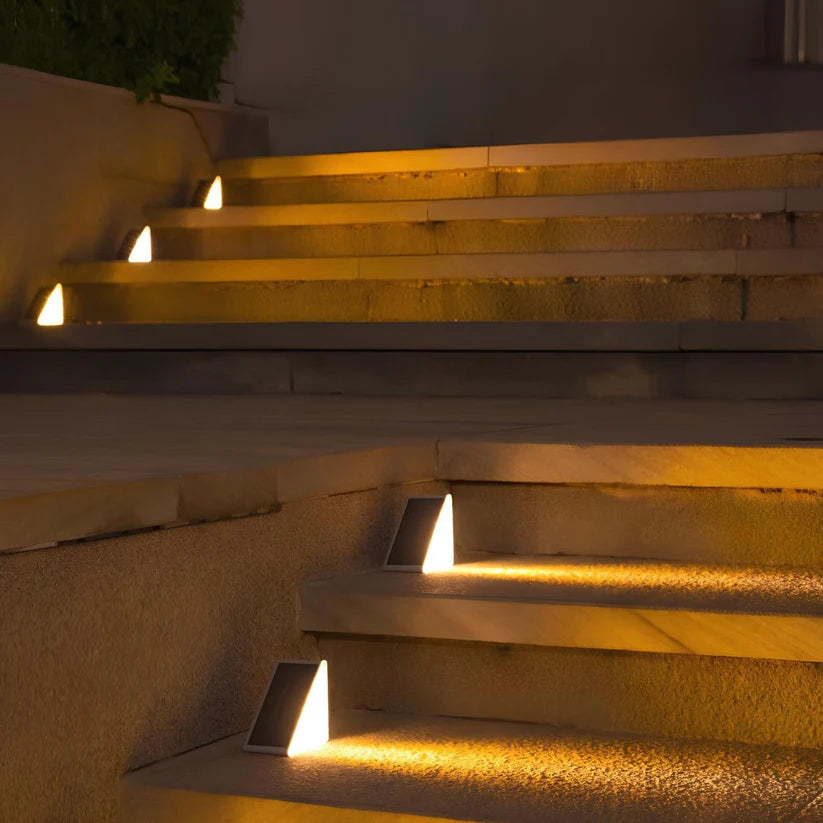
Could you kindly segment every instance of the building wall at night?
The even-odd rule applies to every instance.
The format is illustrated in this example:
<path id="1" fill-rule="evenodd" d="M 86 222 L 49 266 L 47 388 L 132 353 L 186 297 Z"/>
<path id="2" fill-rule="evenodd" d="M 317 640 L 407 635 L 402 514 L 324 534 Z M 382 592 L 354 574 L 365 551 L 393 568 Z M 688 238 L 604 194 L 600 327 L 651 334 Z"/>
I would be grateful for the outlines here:
<path id="1" fill-rule="evenodd" d="M 248 0 L 233 71 L 238 101 L 272 111 L 272 150 L 277 153 L 587 140 L 823 128 L 823 110 L 817 104 L 823 91 L 823 73 L 812 69 L 765 68 L 762 61 L 766 51 L 765 0 L 530 0 Z"/>

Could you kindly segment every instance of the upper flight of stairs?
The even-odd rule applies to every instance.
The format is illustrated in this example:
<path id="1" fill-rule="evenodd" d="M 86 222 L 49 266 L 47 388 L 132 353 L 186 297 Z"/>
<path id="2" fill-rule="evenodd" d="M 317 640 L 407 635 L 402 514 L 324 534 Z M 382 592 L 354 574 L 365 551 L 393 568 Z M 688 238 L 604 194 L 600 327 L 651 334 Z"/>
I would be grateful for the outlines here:
<path id="1" fill-rule="evenodd" d="M 820 375 L 823 337 L 823 132 L 760 135 L 225 160 L 218 163 L 225 205 L 215 212 L 198 207 L 150 210 L 146 218 L 152 232 L 153 263 L 71 262 L 44 274 L 41 293 L 31 306 L 31 318 L 54 283 L 63 283 L 66 325 L 54 328 L 26 328 L 0 335 L 8 370 L 0 388 L 43 390 L 29 375 L 59 371 L 68 388 L 127 391 L 111 374 L 134 370 L 139 390 L 152 390 L 140 376 L 149 372 L 184 391 L 227 391 L 388 392 L 484 394 L 490 391 L 464 375 L 491 372 L 499 393 L 561 396 L 823 397 Z M 44 348 L 82 351 L 85 369 L 69 357 L 45 356 Z M 124 358 L 125 351 L 140 352 L 140 369 Z M 288 374 L 282 381 L 265 377 L 282 366 Z"/>
<path id="2" fill-rule="evenodd" d="M 332 742 L 290 761 L 242 752 L 241 734 L 129 774 L 122 783 L 124 820 L 134 823 L 195 820 L 207 823 L 245 814 L 251 819 L 340 821 L 442 819 L 536 823 L 755 821 L 823 821 L 823 560 L 818 539 L 823 508 L 819 492 L 775 488 L 738 488 L 733 479 L 737 457 L 732 448 L 712 465 L 716 475 L 728 477 L 723 488 L 705 475 L 654 483 L 453 483 L 456 566 L 428 575 L 376 570 L 303 583 L 298 626 L 316 639 L 318 656 L 329 661 Z M 606 475 L 630 456 L 617 446 L 603 467 Z"/>

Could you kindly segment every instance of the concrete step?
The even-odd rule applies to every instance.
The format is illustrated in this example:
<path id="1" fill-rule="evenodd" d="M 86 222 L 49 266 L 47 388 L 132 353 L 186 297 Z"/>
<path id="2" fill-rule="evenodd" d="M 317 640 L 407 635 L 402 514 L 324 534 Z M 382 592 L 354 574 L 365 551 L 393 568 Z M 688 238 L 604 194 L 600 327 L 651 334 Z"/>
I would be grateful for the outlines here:
<path id="1" fill-rule="evenodd" d="M 276 156 L 219 160 L 218 172 L 226 178 L 256 179 L 368 174 L 383 174 L 453 170 L 541 167 L 559 168 L 578 165 L 647 163 L 660 163 L 706 159 L 734 160 L 823 153 L 823 131 L 803 131 L 755 134 L 697 137 L 475 147 L 294 156 Z"/>
<path id="2" fill-rule="evenodd" d="M 296 394 L 362 396 L 593 398 L 757 400 L 823 400 L 823 352 L 548 351 L 314 351 L 262 350 L 214 349 L 215 342 L 202 339 L 198 350 L 174 327 L 133 327 L 132 350 L 99 348 L 59 351 L 60 343 L 73 338 L 55 335 L 52 349 L 0 351 L 0 393 L 46 393 L 103 392 L 133 394 Z M 82 327 L 84 345 L 101 330 L 96 326 Z M 335 347 L 346 350 L 349 331 L 338 337 Z M 147 343 L 139 335 L 158 330 L 155 339 Z M 294 344 L 303 345 L 310 332 L 301 332 Z M 153 348 L 165 339 L 172 349 Z M 241 334 L 235 338 L 234 346 L 250 338 Z M 188 350 L 176 350 L 175 339 L 179 341 Z M 118 338 L 108 335 L 109 344 Z"/>
<path id="3" fill-rule="evenodd" d="M 823 662 L 823 576 L 810 571 L 768 570 L 655 561 L 497 555 L 490 560 L 460 563 L 449 571 L 422 575 L 375 571 L 304 585 L 301 594 L 300 626 L 305 632 L 386 636 L 627 651 Z"/>
<path id="4" fill-rule="evenodd" d="M 331 821 L 346 823 L 363 820 L 390 823 L 448 819 L 524 823 L 599 821 L 614 823 L 661 823 L 676 820 L 709 823 L 719 820 L 766 823 L 778 820 L 812 821 L 817 797 L 822 788 L 823 755 L 818 751 L 585 734 L 535 725 L 433 718 L 420 719 L 379 713 L 351 712 L 333 717 L 336 737 L 322 749 L 290 759 L 242 752 L 240 734 L 126 775 L 121 782 L 121 813 L 124 823 L 215 823 L 226 820 Z"/>
<path id="5" fill-rule="evenodd" d="M 815 248 L 823 245 L 823 222 L 818 215 L 771 214 L 742 216 L 725 214 L 495 219 L 463 219 L 318 225 L 221 225 L 222 212 L 213 217 L 201 212 L 196 219 L 213 223 L 207 227 L 156 226 L 151 233 L 155 259 L 242 259 L 357 256 L 633 250 L 711 250 Z"/>
<path id="6" fill-rule="evenodd" d="M 138 265 L 123 261 L 70 262 L 62 265 L 52 274 L 55 280 L 66 283 L 222 282 L 376 279 L 468 279 L 568 277 L 728 275 L 749 276 L 823 274 L 823 252 L 814 248 L 767 250 L 568 252 L 550 253 L 475 254 L 325 258 L 290 258 L 223 260 L 160 260 Z M 44 288 L 54 283 L 43 281 Z"/>
<path id="7" fill-rule="evenodd" d="M 456 549 L 459 555 L 481 551 L 492 563 L 497 555 L 507 557 L 513 553 L 545 556 L 546 562 L 574 564 L 588 554 L 602 557 L 605 582 L 609 565 L 625 558 L 628 575 L 635 557 L 652 558 L 660 562 L 725 564 L 781 570 L 790 569 L 823 571 L 823 555 L 817 535 L 823 533 L 823 495 L 809 490 L 649 485 L 631 485 L 624 483 L 453 483 Z M 757 574 L 750 579 L 742 575 L 739 592 L 766 579 Z"/>
<path id="8" fill-rule="evenodd" d="M 610 322 L 546 322 L 384 323 L 378 322 L 314 323 L 130 323 L 72 324 L 45 328 L 30 324 L 0 327 L 0 350 L 24 351 L 50 349 L 85 350 L 199 350 L 217 352 L 240 350 L 270 351 L 281 350 L 359 351 L 488 353 L 585 352 L 725 352 L 800 353 L 823 351 L 823 319 L 760 321 Z"/>
<path id="9" fill-rule="evenodd" d="M 823 188 L 795 188 L 649 193 L 626 193 L 573 196 L 491 196 L 482 198 L 369 202 L 333 202 L 312 204 L 227 206 L 218 211 L 199 208 L 153 208 L 146 211 L 147 222 L 153 227 L 220 228 L 229 227 L 415 223 L 468 220 L 514 220 L 571 217 L 610 217 L 655 215 L 758 214 L 823 211 Z"/>
<path id="10" fill-rule="evenodd" d="M 332 710 L 366 709 L 426 716 L 462 717 L 538 723 L 596 733 L 641 734 L 684 740 L 716 740 L 766 746 L 781 745 L 823 749 L 823 676 L 819 663 L 712 656 L 636 652 L 376 636 L 318 635 L 316 654 L 328 661 Z"/>
<path id="11" fill-rule="evenodd" d="M 720 157 L 668 160 L 575 162 L 566 165 L 429 171 L 406 171 L 275 177 L 230 177 L 223 171 L 223 202 L 228 206 L 257 206 L 319 203 L 370 202 L 459 199 L 464 198 L 566 196 L 666 192 L 698 192 L 815 187 L 823 185 L 823 154 L 800 154 L 724 158 Z"/>
<path id="12" fill-rule="evenodd" d="M 562 277 L 469 279 L 302 280 L 201 282 L 65 283 L 62 288 L 65 323 L 342 323 L 393 322 L 417 323 L 626 322 L 755 321 L 766 322 L 823 318 L 823 275 L 791 275 L 744 277 L 721 275 L 685 275 L 681 276 L 621 276 L 573 278 Z M 37 317 L 50 289 L 39 292 L 30 308 L 30 319 Z"/>

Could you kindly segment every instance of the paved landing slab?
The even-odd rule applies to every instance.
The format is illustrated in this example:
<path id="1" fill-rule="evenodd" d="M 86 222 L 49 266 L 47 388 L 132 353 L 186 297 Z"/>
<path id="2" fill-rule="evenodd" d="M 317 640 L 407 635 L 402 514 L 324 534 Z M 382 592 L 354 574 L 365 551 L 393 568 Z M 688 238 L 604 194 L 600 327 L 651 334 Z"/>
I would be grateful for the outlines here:
<path id="1" fill-rule="evenodd" d="M 4 395 L 0 401 L 0 552 L 142 528 L 252 512 L 292 500 L 434 479 L 492 482 L 589 482 L 823 489 L 823 404 L 814 402 L 720 402 L 568 401 L 480 398 L 262 397 L 190 396 L 186 397 Z"/>
<path id="2" fill-rule="evenodd" d="M 452 819 L 538 823 L 659 823 L 677 821 L 692 823 L 793 821 L 811 805 L 823 789 L 823 754 L 819 751 L 586 734 L 526 724 L 408 717 L 378 713 L 349 712 L 333 718 L 333 741 L 321 750 L 290 759 L 241 752 L 243 735 L 238 735 L 132 773 L 123 779 L 123 819 L 129 823 L 167 823 L 226 821 L 242 811 L 250 821 L 275 819 L 289 821 L 409 820 L 400 814 Z M 347 816 L 342 809 L 361 809 L 364 814 Z"/>

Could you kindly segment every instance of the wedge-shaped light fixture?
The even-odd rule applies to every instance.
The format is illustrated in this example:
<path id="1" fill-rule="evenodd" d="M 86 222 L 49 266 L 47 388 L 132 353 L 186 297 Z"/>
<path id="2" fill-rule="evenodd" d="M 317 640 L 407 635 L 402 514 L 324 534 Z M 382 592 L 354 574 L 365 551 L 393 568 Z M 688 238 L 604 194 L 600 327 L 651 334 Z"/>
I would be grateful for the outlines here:
<path id="1" fill-rule="evenodd" d="M 427 573 L 446 570 L 454 565 L 453 514 L 452 498 L 451 494 L 437 497 L 413 497 L 408 499 L 403 515 L 384 565 L 385 570 L 400 571 L 410 571 Z"/>
<path id="2" fill-rule="evenodd" d="M 315 662 L 305 661 L 278 661 L 263 700 L 251 728 L 244 747 L 248 751 L 293 756 L 322 746 L 329 740 L 328 677 L 326 661 Z"/>
<path id="3" fill-rule="evenodd" d="M 64 301 L 62 284 L 57 283 L 51 291 L 43 304 L 37 318 L 37 325 L 42 326 L 59 326 L 64 324 Z"/>
<path id="4" fill-rule="evenodd" d="M 203 204 L 203 208 L 209 210 L 220 210 L 223 206 L 222 183 L 222 178 L 218 175 L 214 179 L 208 189 Z"/>
<path id="5" fill-rule="evenodd" d="M 142 230 L 130 232 L 125 239 L 120 256 L 121 259 L 125 258 L 132 263 L 144 263 L 152 261 L 152 246 L 151 231 L 149 226 L 145 226 Z"/>

